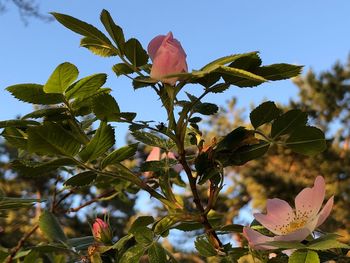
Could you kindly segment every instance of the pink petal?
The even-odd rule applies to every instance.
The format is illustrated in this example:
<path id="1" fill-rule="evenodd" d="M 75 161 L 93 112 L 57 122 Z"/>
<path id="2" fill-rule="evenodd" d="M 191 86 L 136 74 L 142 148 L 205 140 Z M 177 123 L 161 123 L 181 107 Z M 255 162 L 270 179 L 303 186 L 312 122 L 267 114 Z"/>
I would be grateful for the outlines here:
<path id="1" fill-rule="evenodd" d="M 250 247 L 256 250 L 265 250 L 276 249 L 276 247 L 271 246 L 267 245 L 263 245 L 263 244 L 273 241 L 273 238 L 271 237 L 266 236 L 248 227 L 244 227 L 243 230 L 243 234 L 244 236 L 248 241 Z"/>
<path id="2" fill-rule="evenodd" d="M 304 189 L 299 193 L 295 199 L 296 214 L 297 216 L 305 218 L 305 219 L 310 218 L 316 216 L 320 209 L 322 205 L 325 195 L 325 182 L 323 177 L 321 176 L 317 176 L 315 180 L 314 186 L 311 188 L 306 188 Z"/>
<path id="3" fill-rule="evenodd" d="M 154 57 L 155 57 L 156 53 L 161 45 L 163 41 L 166 37 L 165 35 L 159 35 L 157 36 L 151 40 L 149 44 L 147 50 L 148 48 L 148 53 L 152 61 L 153 61 Z"/>
<path id="4" fill-rule="evenodd" d="M 279 235 L 283 234 L 282 233 L 280 228 L 284 225 L 286 225 L 293 221 L 295 215 L 292 208 L 290 206 L 286 201 L 276 198 L 272 199 L 268 199 L 267 202 L 267 215 L 259 213 L 254 214 L 255 219 L 259 222 L 266 228 L 275 234 Z"/>
<path id="5" fill-rule="evenodd" d="M 172 85 L 176 84 L 177 78 L 162 78 L 167 75 L 180 73 L 188 71 L 186 60 L 186 54 L 178 40 L 174 39 L 172 34 L 170 31 L 162 40 L 161 44 L 159 46 L 160 38 L 155 39 L 153 43 L 151 42 L 149 46 L 149 53 L 152 58 L 153 63 L 150 76 L 155 79 L 160 80 L 165 83 Z"/>
<path id="6" fill-rule="evenodd" d="M 323 208 L 319 214 L 318 221 L 316 227 L 317 227 L 324 223 L 324 222 L 330 214 L 331 211 L 333 206 L 334 200 L 334 196 L 333 196 L 327 201 L 326 205 Z"/>
<path id="7" fill-rule="evenodd" d="M 306 228 L 301 228 L 303 229 L 299 229 L 289 234 L 285 235 L 278 236 L 274 237 L 274 240 L 277 241 L 302 241 L 308 236 L 311 234 L 310 230 Z"/>
<path id="8" fill-rule="evenodd" d="M 160 159 L 160 151 L 161 151 L 159 147 L 153 147 L 151 151 L 146 160 L 147 161 L 159 161 Z M 142 174 L 146 177 L 148 177 L 152 175 L 152 172 L 145 172 Z"/>
<path id="9" fill-rule="evenodd" d="M 147 161 L 159 161 L 160 159 L 160 148 L 158 147 L 153 147 L 151 151 L 146 160 Z"/>

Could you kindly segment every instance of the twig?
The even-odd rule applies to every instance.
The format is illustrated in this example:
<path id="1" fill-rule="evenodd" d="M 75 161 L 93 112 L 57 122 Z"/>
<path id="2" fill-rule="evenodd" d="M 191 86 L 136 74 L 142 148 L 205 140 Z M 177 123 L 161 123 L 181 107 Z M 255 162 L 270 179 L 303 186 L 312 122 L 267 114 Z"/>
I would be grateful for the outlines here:
<path id="1" fill-rule="evenodd" d="M 13 259 L 17 253 L 22 247 L 23 246 L 25 241 L 38 229 L 39 225 L 37 223 L 32 229 L 21 238 L 17 244 L 18 245 L 11 250 L 11 254 L 6 258 L 4 263 L 11 263 Z"/>

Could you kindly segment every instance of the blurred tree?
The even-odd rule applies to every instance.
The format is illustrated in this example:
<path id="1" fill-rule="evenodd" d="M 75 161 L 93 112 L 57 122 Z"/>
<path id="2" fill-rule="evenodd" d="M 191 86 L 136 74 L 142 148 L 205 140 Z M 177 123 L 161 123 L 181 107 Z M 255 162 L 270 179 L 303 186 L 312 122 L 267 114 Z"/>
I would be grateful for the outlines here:
<path id="1" fill-rule="evenodd" d="M 252 208 L 262 210 L 266 208 L 266 199 L 276 197 L 286 200 L 291 203 L 298 192 L 304 187 L 312 184 L 314 179 L 318 175 L 323 175 L 327 183 L 327 196 L 335 195 L 335 204 L 331 217 L 321 229 L 329 232 L 336 231 L 343 236 L 343 241 L 349 241 L 350 237 L 346 230 L 350 229 L 350 153 L 349 149 L 350 133 L 350 57 L 347 64 L 336 63 L 330 70 L 317 74 L 311 70 L 305 75 L 297 78 L 293 81 L 299 89 L 299 98 L 292 101 L 288 105 L 282 106 L 286 109 L 297 108 L 307 112 L 310 117 L 309 123 L 318 126 L 327 133 L 328 149 L 324 152 L 313 157 L 307 157 L 292 153 L 290 150 L 274 145 L 264 157 L 250 162 L 242 166 L 228 169 L 226 173 L 230 179 L 225 182 L 228 186 L 227 195 L 222 199 L 228 210 L 224 214 L 226 222 L 232 222 L 239 212 L 249 201 Z M 236 107 L 236 100 L 234 97 L 228 104 L 228 110 L 221 110 L 219 114 L 209 119 L 209 125 L 215 128 L 206 135 L 209 142 L 214 136 L 219 136 L 243 124 L 246 120 L 245 111 Z M 231 199 L 231 195 L 239 198 Z M 270 129 L 265 125 L 264 129 Z"/>
<path id="2" fill-rule="evenodd" d="M 26 24 L 28 23 L 28 19 L 31 18 L 36 18 L 42 20 L 46 22 L 53 21 L 52 17 L 46 14 L 41 13 L 40 10 L 39 5 L 36 0 L 0 0 L 0 14 L 6 11 L 7 11 L 9 5 L 13 5 L 17 8 L 20 15 L 21 20 Z"/>

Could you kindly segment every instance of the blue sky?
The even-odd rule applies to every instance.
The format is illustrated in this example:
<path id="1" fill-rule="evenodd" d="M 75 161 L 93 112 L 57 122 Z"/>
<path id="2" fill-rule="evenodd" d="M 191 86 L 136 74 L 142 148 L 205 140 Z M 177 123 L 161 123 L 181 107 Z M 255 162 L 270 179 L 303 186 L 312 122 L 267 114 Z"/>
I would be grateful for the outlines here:
<path id="1" fill-rule="evenodd" d="M 58 1 L 41 1 L 41 12 L 46 13 L 52 11 L 69 14 L 102 28 L 99 19 L 100 11 L 104 8 L 110 11 L 116 22 L 121 25 L 127 38 L 137 37 L 145 47 L 154 36 L 172 31 L 175 37 L 180 40 L 186 52 L 189 69 L 197 69 L 206 63 L 218 57 L 236 53 L 259 50 L 264 64 L 283 62 L 305 65 L 304 73 L 311 67 L 317 71 L 329 68 L 337 60 L 345 61 L 350 49 L 350 35 L 349 18 L 350 2 L 346 0 L 338 1 L 279 1 L 275 0 L 265 1 L 240 1 L 224 0 L 215 2 L 207 0 L 199 1 L 180 0 L 176 1 L 152 0 L 148 1 L 78 0 L 62 0 Z M 160 103 L 153 92 L 148 89 L 133 90 L 129 79 L 116 77 L 110 67 L 119 61 L 115 58 L 101 58 L 91 54 L 88 50 L 79 47 L 80 37 L 62 26 L 58 22 L 46 23 L 32 18 L 27 27 L 22 24 L 15 6 L 9 5 L 8 11 L 0 16 L 1 45 L 0 52 L 0 120 L 13 118 L 18 114 L 23 114 L 31 110 L 31 105 L 19 102 L 2 89 L 17 83 L 44 83 L 57 65 L 65 61 L 71 62 L 78 66 L 81 77 L 100 72 L 106 72 L 109 76 L 106 86 L 113 89 L 113 93 L 123 111 L 133 111 L 138 113 L 138 119 L 165 121 L 165 115 L 162 111 Z M 239 105 L 248 107 L 251 102 L 258 103 L 265 99 L 283 102 L 296 95 L 296 89 L 290 81 L 281 81 L 260 86 L 254 89 L 241 89 L 233 87 L 226 93 L 208 97 L 208 100 L 223 105 L 227 99 L 236 95 L 239 99 Z M 126 127 L 119 127 L 117 145 L 123 145 Z M 200 92 L 200 87 L 190 85 L 187 90 L 194 93 Z"/>

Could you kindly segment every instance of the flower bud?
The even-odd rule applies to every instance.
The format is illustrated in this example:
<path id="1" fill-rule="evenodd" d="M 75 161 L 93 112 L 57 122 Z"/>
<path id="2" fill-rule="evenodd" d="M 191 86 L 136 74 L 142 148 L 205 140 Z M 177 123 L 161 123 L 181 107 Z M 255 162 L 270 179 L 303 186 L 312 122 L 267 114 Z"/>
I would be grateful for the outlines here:
<path id="1" fill-rule="evenodd" d="M 151 78 L 162 81 L 163 83 L 167 83 L 174 86 L 178 78 L 162 78 L 167 75 L 180 73 L 184 72 L 188 72 L 186 60 L 186 54 L 181 45 L 179 41 L 174 38 L 171 32 L 166 35 L 160 35 L 152 39 L 148 46 L 148 52 L 151 59 L 153 63 L 150 74 Z"/>
<path id="2" fill-rule="evenodd" d="M 93 222 L 92 231 L 93 235 L 95 240 L 102 243 L 107 244 L 111 243 L 112 237 L 112 232 L 110 227 L 108 223 L 99 218 L 96 218 L 94 224 Z"/>

